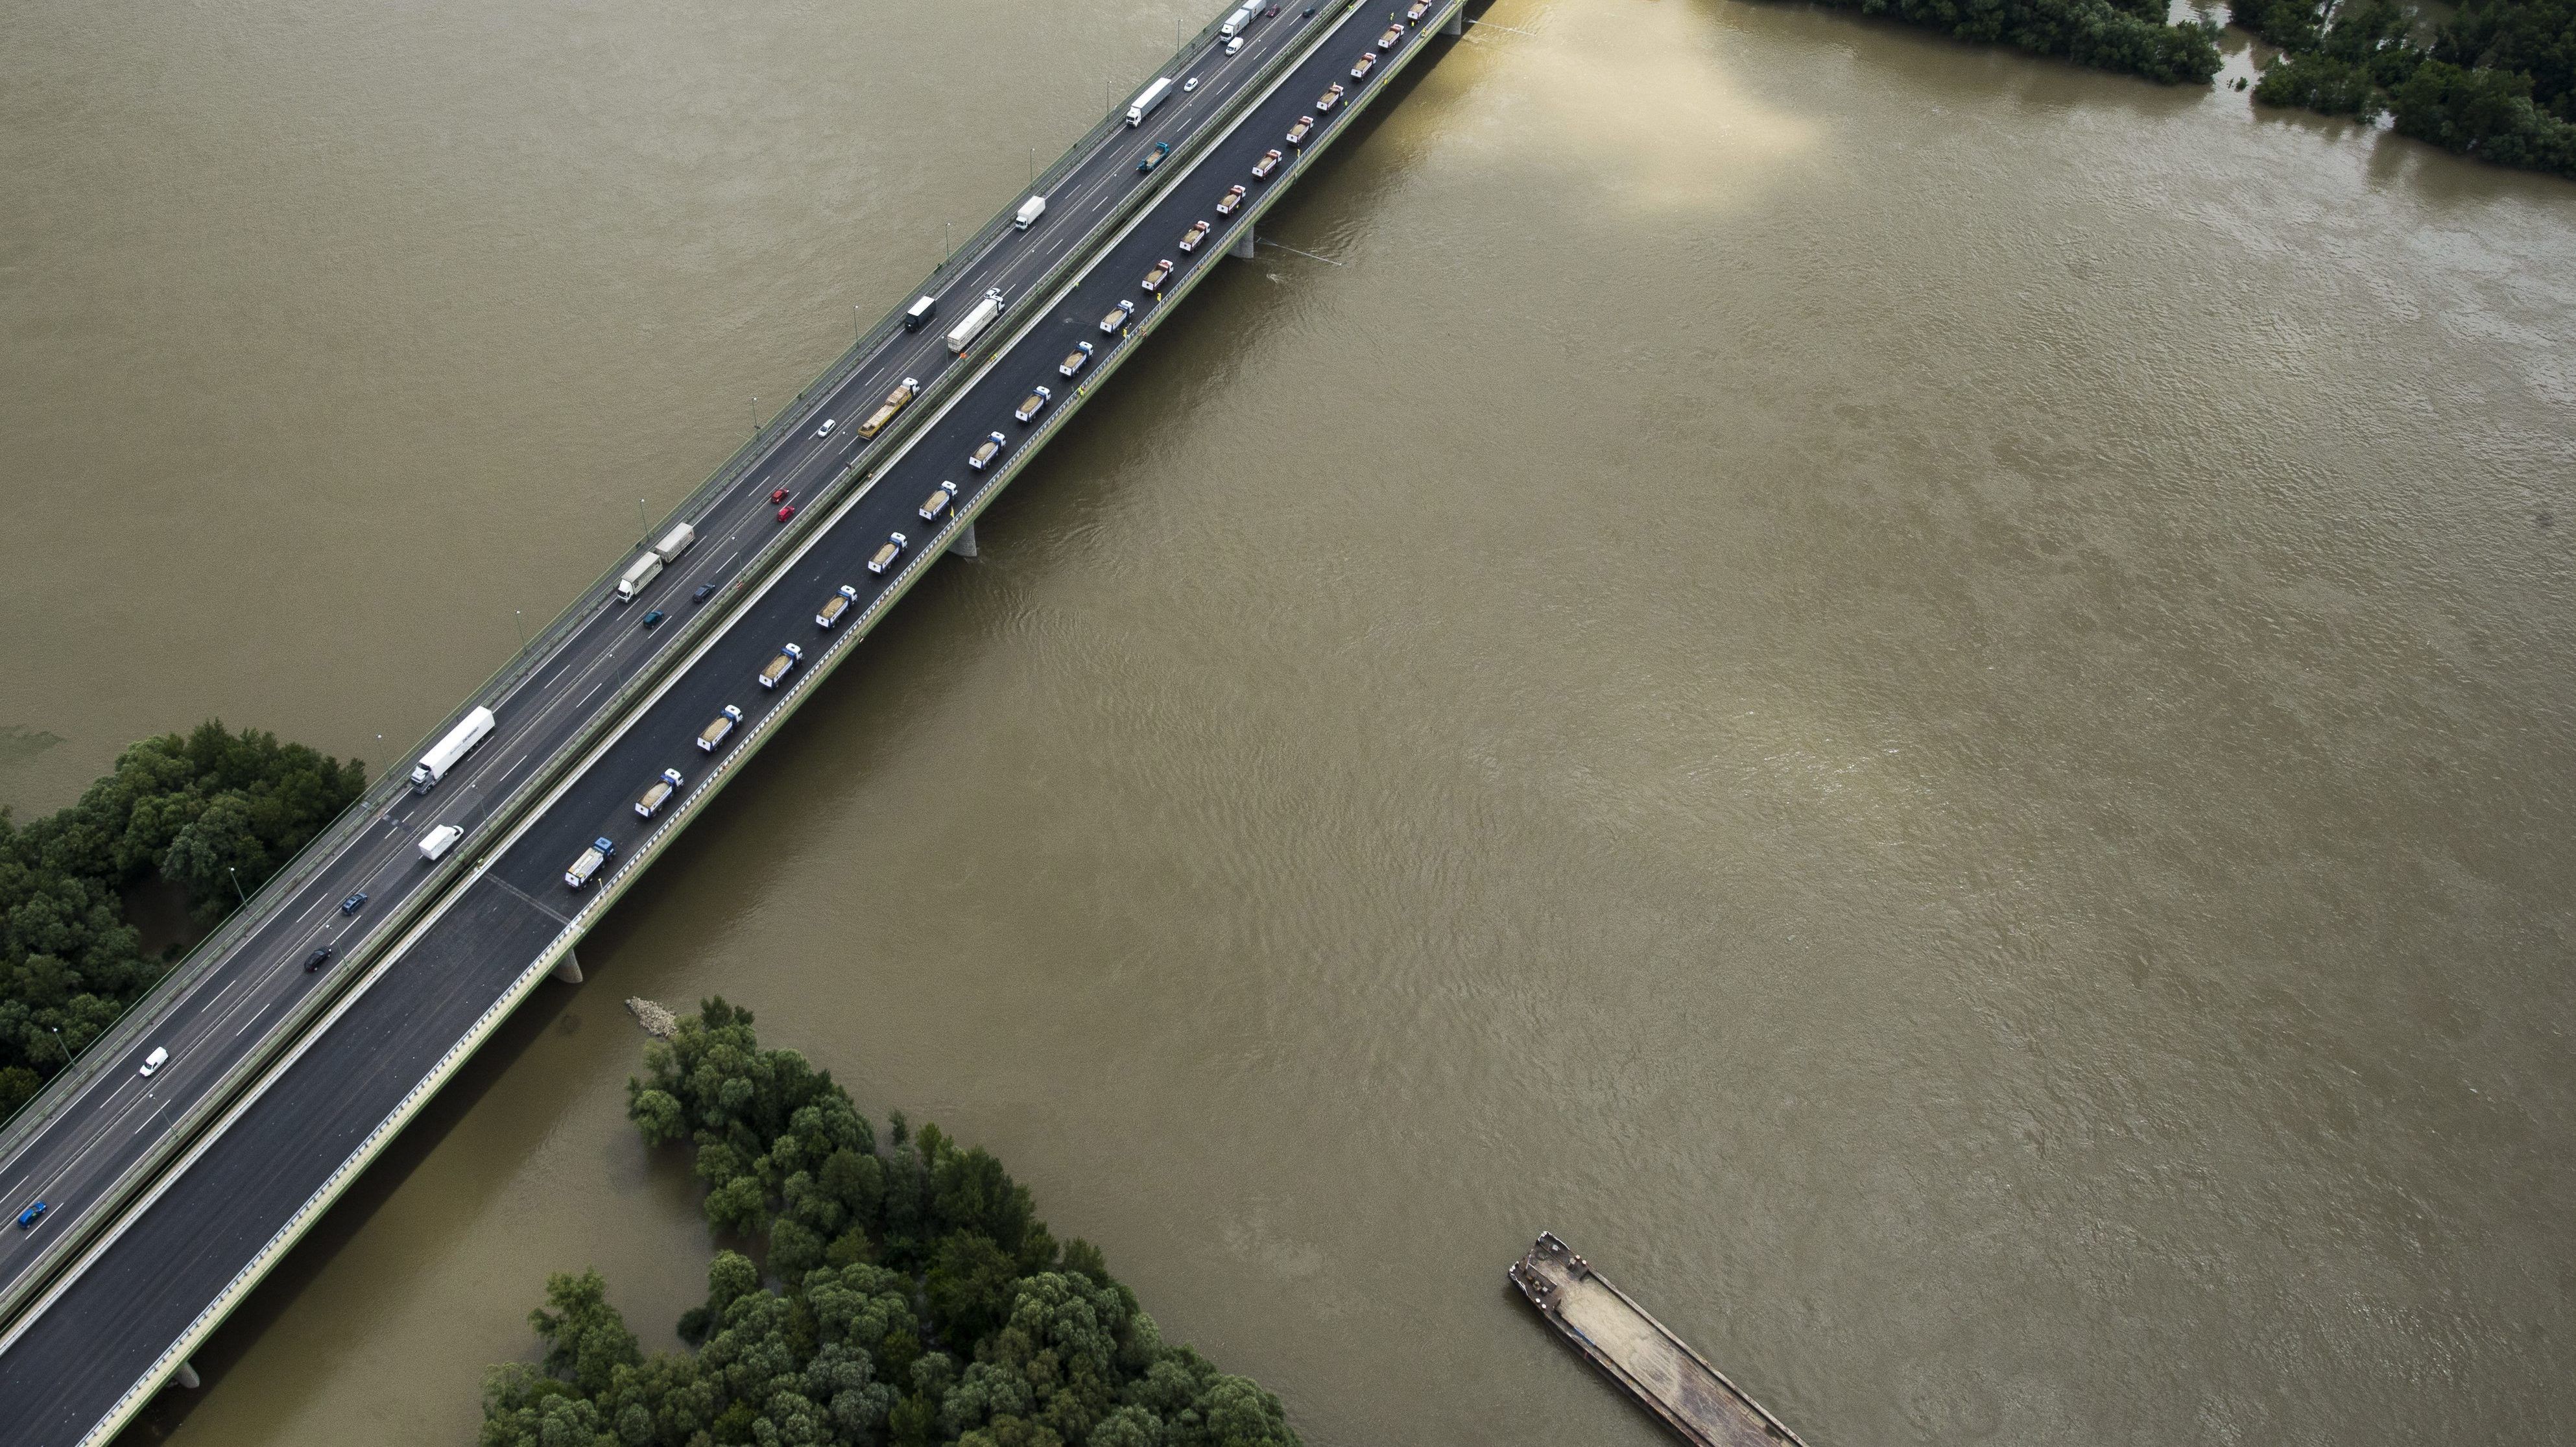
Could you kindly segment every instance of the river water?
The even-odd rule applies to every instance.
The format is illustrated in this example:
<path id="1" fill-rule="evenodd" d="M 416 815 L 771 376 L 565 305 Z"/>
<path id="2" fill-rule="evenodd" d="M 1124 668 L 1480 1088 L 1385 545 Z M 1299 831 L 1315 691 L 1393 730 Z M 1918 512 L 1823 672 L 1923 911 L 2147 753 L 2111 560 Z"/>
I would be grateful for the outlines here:
<path id="1" fill-rule="evenodd" d="M 997 1150 L 1062 1234 L 1098 1240 L 1168 1331 L 1280 1391 L 1310 1443 L 1655 1443 L 1657 1431 L 1534 1324 L 1501 1275 L 1538 1229 L 1553 1227 L 1816 1443 L 2563 1441 L 2576 1434 L 2576 1078 L 2568 1043 L 2576 801 L 2576 189 L 2340 128 L 1805 10 L 1722 0 L 1505 0 L 1277 215 L 1261 257 L 1209 286 L 987 521 L 982 559 L 944 567 L 582 951 L 589 984 L 547 990 L 201 1357 L 208 1389 L 158 1406 L 134 1435 L 207 1445 L 470 1441 L 481 1365 L 524 1353 L 544 1273 L 595 1264 L 652 1342 L 701 1290 L 707 1245 L 683 1171 L 643 1155 L 620 1109 L 642 1042 L 617 1000 L 730 995 L 854 1090 Z M 1 53 L 0 796 L 24 814 L 62 804 L 130 738 L 218 713 L 383 766 L 614 556 L 773 407 L 995 207 L 1165 50 L 1196 7 L 440 5 L 21 6 Z"/>

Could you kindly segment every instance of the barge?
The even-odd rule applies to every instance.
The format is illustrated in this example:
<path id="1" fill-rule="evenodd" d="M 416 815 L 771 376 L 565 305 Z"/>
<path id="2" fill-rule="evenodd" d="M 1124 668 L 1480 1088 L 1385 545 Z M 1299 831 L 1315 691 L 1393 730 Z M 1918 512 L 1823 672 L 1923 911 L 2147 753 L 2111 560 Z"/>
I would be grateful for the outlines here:
<path id="1" fill-rule="evenodd" d="M 1684 1440 L 1702 1447 L 1806 1447 L 1802 1440 L 1632 1299 L 1597 1273 L 1552 1232 L 1543 1232 L 1527 1255 L 1508 1270 L 1509 1280 L 1559 1333 Z"/>

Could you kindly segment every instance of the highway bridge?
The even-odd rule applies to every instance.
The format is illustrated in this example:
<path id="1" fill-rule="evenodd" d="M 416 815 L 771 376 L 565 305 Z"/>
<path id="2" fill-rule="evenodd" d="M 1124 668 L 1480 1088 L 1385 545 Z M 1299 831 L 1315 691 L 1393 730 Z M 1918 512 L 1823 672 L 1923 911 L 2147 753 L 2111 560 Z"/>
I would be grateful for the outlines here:
<path id="1" fill-rule="evenodd" d="M 481 1043 L 548 976 L 579 982 L 575 943 L 945 551 L 972 552 L 974 519 L 1227 254 L 1249 255 L 1257 220 L 1397 75 L 1460 25 L 1462 0 L 1326 0 L 1257 15 L 1233 53 L 1212 23 L 1156 74 L 1194 81 L 1130 127 L 1124 100 L 1038 180 L 1046 211 L 1025 230 L 1011 223 L 1020 195 L 680 508 L 700 539 L 630 604 L 615 599 L 624 557 L 460 709 L 491 708 L 495 732 L 425 796 L 403 788 L 406 759 L 0 1132 L 0 1202 L 49 1204 L 45 1219 L 0 1241 L 0 1447 L 59 1447 L 106 1440 L 163 1386 L 196 1384 L 188 1357 Z M 946 330 L 991 291 L 1008 303 L 998 323 L 954 355 Z M 922 382 L 920 398 L 872 439 L 856 427 L 906 377 Z M 586 889 L 567 888 L 564 870 L 596 836 L 617 850 Z M 651 818 L 638 817 L 637 796 L 668 768 L 685 781 Z M 441 860 L 423 861 L 417 841 L 442 823 L 468 831 Z M 907 332 L 900 315 L 919 293 L 938 297 L 937 320 Z M 791 643 L 803 655 L 772 688 L 757 678 Z M 741 718 L 711 750 L 698 737 L 730 708 Z M 847 587 L 853 602 L 827 629 L 815 615 Z M 869 565 L 897 532 L 907 545 L 878 572 Z M 156 1045 L 170 1060 L 148 1079 L 137 1068 Z M 1031 417 L 1014 416 L 1041 385 L 1052 398 Z M 979 467 L 969 455 L 998 433 L 1002 445 Z"/>

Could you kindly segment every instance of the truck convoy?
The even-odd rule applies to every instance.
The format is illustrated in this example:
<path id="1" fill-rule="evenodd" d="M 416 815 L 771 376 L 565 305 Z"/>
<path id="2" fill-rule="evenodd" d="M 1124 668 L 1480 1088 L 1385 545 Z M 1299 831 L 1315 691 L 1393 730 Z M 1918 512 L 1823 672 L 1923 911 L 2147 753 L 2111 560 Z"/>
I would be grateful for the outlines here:
<path id="1" fill-rule="evenodd" d="M 629 566 L 620 577 L 616 592 L 620 602 L 632 602 L 664 567 L 678 558 L 697 539 L 693 527 L 684 523 L 676 526 L 654 545 L 652 549 Z"/>
<path id="2" fill-rule="evenodd" d="M 947 346 L 952 353 L 961 355 L 1002 313 L 1004 305 L 1002 292 L 997 288 L 987 292 L 947 335 Z"/>
<path id="3" fill-rule="evenodd" d="M 1148 115 L 1162 104 L 1173 93 L 1174 81 L 1167 76 L 1156 79 L 1139 94 L 1126 112 L 1125 121 L 1130 128 L 1139 126 Z"/>
<path id="4" fill-rule="evenodd" d="M 489 708 L 477 706 L 457 725 L 422 757 L 410 776 L 410 784 L 413 794 L 427 794 L 459 762 L 483 742 L 493 730 L 496 720 Z"/>

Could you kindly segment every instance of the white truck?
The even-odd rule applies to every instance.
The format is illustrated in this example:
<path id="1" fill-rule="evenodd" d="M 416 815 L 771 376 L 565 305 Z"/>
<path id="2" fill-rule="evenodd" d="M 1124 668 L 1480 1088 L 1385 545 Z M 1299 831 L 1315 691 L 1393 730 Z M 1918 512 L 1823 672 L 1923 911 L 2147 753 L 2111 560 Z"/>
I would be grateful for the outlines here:
<path id="1" fill-rule="evenodd" d="M 692 525 L 684 523 L 675 526 L 621 574 L 616 591 L 620 602 L 632 602 L 666 565 L 673 562 L 693 544 L 697 536 Z"/>
<path id="2" fill-rule="evenodd" d="M 998 288 L 987 292 L 947 335 L 947 346 L 952 353 L 961 355 L 1001 314 L 1004 307 L 1003 296 Z"/>
<path id="3" fill-rule="evenodd" d="M 1045 196 L 1031 195 L 1016 211 L 1014 223 L 1015 229 L 1026 231 L 1044 214 L 1047 203 Z"/>
<path id="4" fill-rule="evenodd" d="M 1218 32 L 1221 37 L 1232 38 L 1244 32 L 1257 12 L 1256 5 L 1246 5 L 1234 11 L 1220 26 Z"/>
<path id="5" fill-rule="evenodd" d="M 495 717 L 488 708 L 477 706 L 463 720 L 424 755 L 410 775 L 410 787 L 415 794 L 427 794 L 459 762 L 483 742 L 495 728 Z"/>
<path id="6" fill-rule="evenodd" d="M 648 552 L 634 562 L 621 574 L 616 587 L 617 598 L 622 603 L 632 602 L 665 566 L 665 561 L 658 553 Z"/>
<path id="7" fill-rule="evenodd" d="M 1143 120 L 1164 102 L 1173 91 L 1174 81 L 1168 77 L 1159 77 L 1141 91 L 1126 112 L 1125 123 L 1131 128 L 1140 126 Z"/>
<path id="8" fill-rule="evenodd" d="M 603 836 L 594 839 L 590 847 L 578 856 L 563 876 L 567 887 L 576 890 L 584 888 L 615 852 L 614 842 Z"/>
<path id="9" fill-rule="evenodd" d="M 423 860 L 433 862 L 439 860 L 463 835 L 464 831 L 459 825 L 443 824 L 430 829 L 419 842 L 418 851 Z"/>

